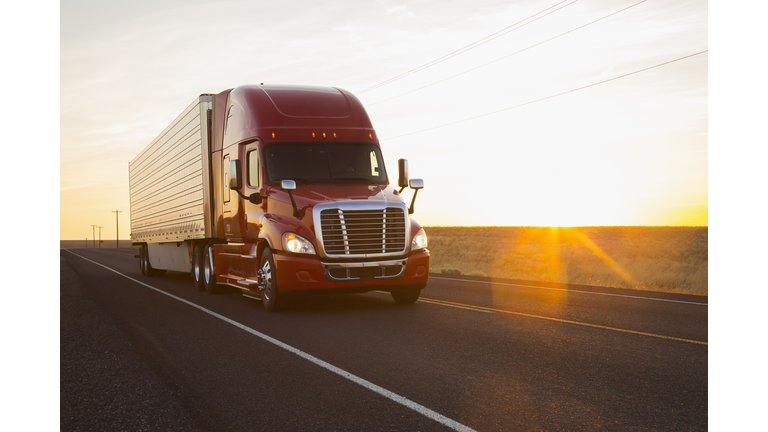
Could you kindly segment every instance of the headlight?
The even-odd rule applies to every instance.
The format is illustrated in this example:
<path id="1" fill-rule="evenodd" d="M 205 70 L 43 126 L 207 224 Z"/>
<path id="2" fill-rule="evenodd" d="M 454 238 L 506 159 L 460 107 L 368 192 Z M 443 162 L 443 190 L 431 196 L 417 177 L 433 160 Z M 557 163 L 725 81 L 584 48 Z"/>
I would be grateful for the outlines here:
<path id="1" fill-rule="evenodd" d="M 411 251 L 423 249 L 427 247 L 428 242 L 427 235 L 422 227 L 412 239 L 411 247 Z"/>
<path id="2" fill-rule="evenodd" d="M 283 247 L 285 251 L 293 253 L 310 254 L 315 254 L 315 250 L 311 242 L 303 237 L 293 233 L 288 232 L 283 235 Z"/>

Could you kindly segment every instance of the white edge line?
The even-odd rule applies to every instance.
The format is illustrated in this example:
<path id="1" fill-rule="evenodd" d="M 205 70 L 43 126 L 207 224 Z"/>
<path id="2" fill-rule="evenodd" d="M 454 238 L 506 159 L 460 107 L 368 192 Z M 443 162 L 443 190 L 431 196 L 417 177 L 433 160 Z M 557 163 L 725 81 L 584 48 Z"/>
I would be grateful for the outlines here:
<path id="1" fill-rule="evenodd" d="M 511 286 L 540 289 L 548 290 L 563 291 L 587 294 L 622 297 L 649 300 L 670 302 L 708 306 L 708 303 L 704 303 L 694 302 L 648 297 L 624 295 L 586 291 L 566 289 L 535 286 L 498 282 L 479 281 L 475 280 L 450 278 L 430 276 L 430 279 L 450 280 L 460 282 L 469 282 Z"/>
<path id="2" fill-rule="evenodd" d="M 139 284 L 191 306 L 267 341 L 303 358 L 389 399 L 415 411 L 456 431 L 467 432 L 475 432 L 474 430 L 408 399 L 383 388 L 357 376 L 341 369 L 300 350 L 242 324 L 196 304 L 130 277 L 104 265 L 65 249 L 69 253 L 102 267 Z"/>

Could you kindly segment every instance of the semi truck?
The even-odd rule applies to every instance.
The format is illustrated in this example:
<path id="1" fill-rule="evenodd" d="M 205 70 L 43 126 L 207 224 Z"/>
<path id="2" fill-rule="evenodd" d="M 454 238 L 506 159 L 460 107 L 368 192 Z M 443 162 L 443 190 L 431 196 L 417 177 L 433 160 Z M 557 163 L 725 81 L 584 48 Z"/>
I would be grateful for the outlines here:
<path id="1" fill-rule="evenodd" d="M 412 216 L 417 194 L 424 186 L 423 179 L 409 179 L 407 159 L 399 159 L 397 187 L 390 182 L 378 138 L 362 103 L 350 92 L 334 87 L 263 85 L 243 85 L 214 94 L 201 94 L 129 163 L 131 240 L 139 249 L 139 267 L 143 276 L 160 276 L 168 271 L 189 272 L 196 288 L 214 293 L 224 285 L 239 288 L 245 296 L 260 300 L 267 311 L 278 311 L 292 295 L 314 294 L 361 293 L 376 290 L 390 293 L 395 303 L 415 303 L 429 279 L 429 252 L 426 232 Z M 410 205 L 402 194 L 405 188 L 412 189 Z"/>

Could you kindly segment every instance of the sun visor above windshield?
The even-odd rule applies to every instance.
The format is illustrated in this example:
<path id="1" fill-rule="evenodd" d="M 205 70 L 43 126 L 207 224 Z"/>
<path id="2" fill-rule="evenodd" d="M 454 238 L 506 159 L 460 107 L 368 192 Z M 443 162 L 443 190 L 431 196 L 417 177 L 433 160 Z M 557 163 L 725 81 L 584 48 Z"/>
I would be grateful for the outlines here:
<path id="1" fill-rule="evenodd" d="M 265 85 L 251 86 L 237 86 L 228 95 L 225 106 L 216 105 L 216 133 L 223 137 L 223 148 L 254 137 L 259 137 L 265 142 L 302 142 L 318 140 L 325 140 L 343 142 L 378 142 L 370 120 L 360 101 L 352 94 L 342 89 L 329 87 L 282 85 Z"/>

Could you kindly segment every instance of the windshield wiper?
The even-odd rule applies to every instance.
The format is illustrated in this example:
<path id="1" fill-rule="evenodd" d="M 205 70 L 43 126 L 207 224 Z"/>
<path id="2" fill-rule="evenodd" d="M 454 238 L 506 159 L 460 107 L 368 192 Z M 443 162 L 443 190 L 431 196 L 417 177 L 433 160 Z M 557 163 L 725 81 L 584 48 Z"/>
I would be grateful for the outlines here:
<path id="1" fill-rule="evenodd" d="M 279 182 L 282 180 L 293 180 L 298 183 L 299 182 L 307 184 L 313 184 L 315 183 L 311 181 L 303 178 L 291 177 L 292 178 L 279 179 L 275 179 L 272 181 Z"/>
<path id="2" fill-rule="evenodd" d="M 335 180 L 346 180 L 361 181 L 370 184 L 375 184 L 374 182 L 366 178 L 360 177 L 336 177 Z"/>

